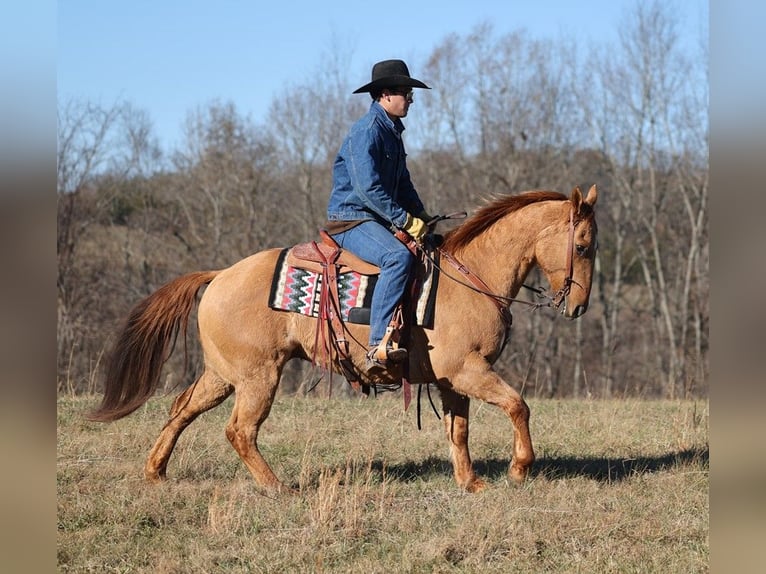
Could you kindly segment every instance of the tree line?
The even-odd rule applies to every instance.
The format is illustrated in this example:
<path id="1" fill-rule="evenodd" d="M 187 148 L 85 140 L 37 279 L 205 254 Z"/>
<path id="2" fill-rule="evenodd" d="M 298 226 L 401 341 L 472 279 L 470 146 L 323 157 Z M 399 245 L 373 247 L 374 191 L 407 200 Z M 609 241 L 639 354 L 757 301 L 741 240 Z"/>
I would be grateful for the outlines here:
<path id="1" fill-rule="evenodd" d="M 706 41 L 691 49 L 679 42 L 678 23 L 663 3 L 638 5 L 626 20 L 619 46 L 580 46 L 573 42 L 530 39 L 522 30 L 498 35 L 490 24 L 481 24 L 465 35 L 449 35 L 420 63 L 409 64 L 434 90 L 417 92 L 404 134 L 413 181 L 430 212 L 471 211 L 493 196 L 535 189 L 551 189 L 567 193 L 575 186 L 599 185 L 599 245 L 590 310 L 581 319 L 568 323 L 548 309 L 533 311 L 515 306 L 511 339 L 496 366 L 502 376 L 531 396 L 699 396 L 707 393 L 709 364 L 708 86 Z M 334 157 L 348 126 L 368 108 L 369 99 L 351 93 L 355 86 L 341 56 L 336 54 L 322 62 L 322 71 L 286 88 L 272 101 L 266 123 L 256 123 L 227 101 L 210 101 L 187 113 L 181 144 L 169 151 L 159 148 L 148 113 L 123 100 L 107 107 L 80 99 L 58 103 L 58 263 L 57 384 L 59 391 L 84 392 L 99 390 L 99 363 L 130 306 L 176 276 L 194 270 L 225 267 L 256 251 L 314 239 L 324 219 Z M 201 360 L 197 347 L 189 341 L 190 363 L 185 372 L 182 357 L 172 357 L 166 376 L 167 388 L 192 382 Z M 283 392 L 299 390 L 303 371 L 297 368 L 286 373 Z"/>

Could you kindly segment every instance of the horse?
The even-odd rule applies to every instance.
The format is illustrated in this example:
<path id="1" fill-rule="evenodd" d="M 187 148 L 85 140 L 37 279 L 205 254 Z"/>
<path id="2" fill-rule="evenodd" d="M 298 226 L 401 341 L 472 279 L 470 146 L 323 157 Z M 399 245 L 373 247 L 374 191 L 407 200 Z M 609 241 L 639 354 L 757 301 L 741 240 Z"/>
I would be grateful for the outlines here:
<path id="1" fill-rule="evenodd" d="M 439 390 L 454 479 L 463 491 L 479 492 L 489 485 L 475 473 L 468 446 L 470 399 L 477 399 L 499 407 L 510 419 L 514 434 L 508 477 L 513 485 L 525 482 L 535 459 L 529 428 L 530 409 L 521 395 L 492 369 L 509 336 L 509 308 L 529 273 L 537 265 L 556 294 L 552 305 L 568 320 L 582 316 L 588 308 L 597 243 L 595 212 L 597 190 L 594 184 L 585 197 L 577 186 L 569 196 L 555 191 L 536 190 L 490 198 L 463 222 L 444 234 L 441 250 L 488 288 L 482 289 L 454 273 L 438 282 L 433 328 L 412 326 L 409 341 L 409 378 L 413 384 L 434 384 Z M 273 309 L 267 303 L 279 248 L 257 252 L 224 269 L 189 273 L 172 280 L 136 304 L 129 314 L 106 362 L 102 403 L 86 417 L 99 422 L 116 421 L 137 409 L 158 391 L 162 366 L 172 353 L 180 331 L 185 339 L 190 315 L 197 304 L 197 328 L 204 359 L 204 372 L 174 399 L 168 418 L 146 460 L 143 474 L 150 483 L 166 480 L 168 461 L 181 433 L 195 418 L 235 393 L 234 405 L 224 433 L 261 489 L 295 492 L 277 477 L 258 449 L 259 430 L 271 411 L 284 365 L 293 357 L 311 360 L 317 351 L 316 318 Z M 369 326 L 347 324 L 352 340 L 349 356 L 362 374 L 362 385 L 395 380 L 402 375 L 395 370 L 371 375 L 364 373 L 366 348 L 357 341 L 367 341 Z"/>

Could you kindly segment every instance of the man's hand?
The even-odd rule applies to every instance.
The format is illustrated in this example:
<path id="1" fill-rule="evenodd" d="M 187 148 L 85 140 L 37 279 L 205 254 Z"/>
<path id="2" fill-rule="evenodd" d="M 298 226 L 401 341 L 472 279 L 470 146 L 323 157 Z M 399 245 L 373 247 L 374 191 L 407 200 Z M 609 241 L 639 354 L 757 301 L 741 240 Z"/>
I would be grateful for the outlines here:
<path id="1" fill-rule="evenodd" d="M 427 226 L 423 220 L 408 213 L 405 223 L 402 229 L 410 235 L 419 243 L 420 243 L 428 230 Z"/>

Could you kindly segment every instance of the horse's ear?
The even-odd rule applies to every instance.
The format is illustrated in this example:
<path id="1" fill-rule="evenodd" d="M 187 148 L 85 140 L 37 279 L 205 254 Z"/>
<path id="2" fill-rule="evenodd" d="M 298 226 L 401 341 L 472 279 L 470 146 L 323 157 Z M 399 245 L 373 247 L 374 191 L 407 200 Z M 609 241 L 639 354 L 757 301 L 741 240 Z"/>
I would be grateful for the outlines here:
<path id="1" fill-rule="evenodd" d="M 593 207 L 596 203 L 598 195 L 596 186 L 594 183 L 589 190 L 585 199 L 585 203 Z"/>
<path id="2" fill-rule="evenodd" d="M 579 213 L 580 207 L 582 203 L 583 199 L 581 191 L 578 185 L 572 191 L 570 196 L 570 200 L 573 206 L 575 213 Z"/>

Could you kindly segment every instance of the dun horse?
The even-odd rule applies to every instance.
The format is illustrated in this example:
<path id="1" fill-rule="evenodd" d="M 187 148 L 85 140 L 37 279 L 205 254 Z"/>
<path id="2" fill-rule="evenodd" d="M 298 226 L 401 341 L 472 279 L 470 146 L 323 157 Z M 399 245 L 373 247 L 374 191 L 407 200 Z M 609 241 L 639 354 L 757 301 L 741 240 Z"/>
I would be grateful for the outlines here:
<path id="1" fill-rule="evenodd" d="M 515 483 L 524 481 L 535 458 L 528 425 L 530 410 L 520 394 L 499 377 L 492 368 L 506 341 L 510 314 L 507 307 L 534 266 L 540 267 L 556 296 L 553 303 L 566 318 L 580 317 L 588 306 L 598 231 L 593 210 L 598 194 L 593 185 L 585 198 L 577 187 L 568 198 L 558 192 L 536 191 L 498 198 L 479 208 L 468 220 L 446 234 L 441 248 L 486 283 L 493 297 L 467 286 L 469 282 L 439 279 L 433 328 L 412 327 L 409 345 L 409 379 L 414 383 L 434 383 L 440 391 L 445 426 L 456 483 L 469 492 L 481 491 L 487 484 L 475 474 L 468 448 L 469 402 L 472 397 L 500 407 L 510 419 L 515 433 L 508 476 Z M 269 414 L 285 363 L 293 357 L 308 359 L 315 354 L 316 318 L 272 309 L 267 303 L 279 248 L 253 254 L 224 270 L 189 273 L 167 284 L 135 305 L 107 363 L 104 395 L 100 407 L 89 415 L 90 420 L 112 421 L 130 414 L 155 394 L 160 382 L 161 369 L 179 332 L 184 333 L 199 290 L 207 285 L 198 307 L 198 331 L 204 355 L 204 373 L 175 399 L 168 419 L 145 463 L 145 477 L 152 482 L 165 479 L 168 462 L 180 434 L 198 415 L 214 407 L 236 391 L 234 407 L 224 433 L 260 486 L 278 490 L 286 489 L 258 450 L 258 431 Z M 354 343 L 349 353 L 354 363 L 363 370 L 366 349 Z M 367 341 L 366 325 L 348 324 L 352 340 Z M 362 384 L 376 383 L 363 375 Z"/>

